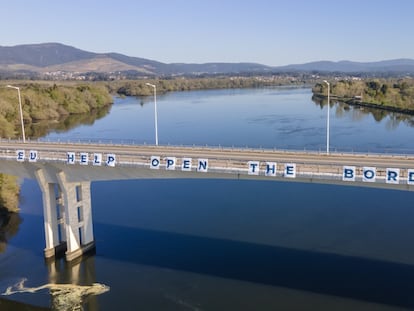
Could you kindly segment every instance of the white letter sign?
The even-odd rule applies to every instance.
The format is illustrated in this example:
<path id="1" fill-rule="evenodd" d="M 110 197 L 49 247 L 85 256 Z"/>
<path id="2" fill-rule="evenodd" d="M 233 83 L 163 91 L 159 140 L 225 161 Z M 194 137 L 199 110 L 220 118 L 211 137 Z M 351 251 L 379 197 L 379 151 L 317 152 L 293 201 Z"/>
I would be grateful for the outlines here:
<path id="1" fill-rule="evenodd" d="M 285 169 L 284 176 L 290 178 L 296 178 L 296 164 L 292 163 L 287 163 L 289 164 L 285 164 Z"/>
<path id="2" fill-rule="evenodd" d="M 344 166 L 343 169 L 343 176 L 342 180 L 345 181 L 355 181 L 355 175 L 356 173 L 355 166 Z"/>
<path id="3" fill-rule="evenodd" d="M 386 183 L 395 184 L 399 184 L 400 170 L 401 169 L 395 168 L 387 168 L 386 173 Z"/>
<path id="4" fill-rule="evenodd" d="M 75 153 L 73 152 L 67 152 L 67 164 L 75 164 Z"/>
<path id="5" fill-rule="evenodd" d="M 364 167 L 363 170 L 363 182 L 375 182 L 376 178 L 376 168 L 374 167 Z"/>
<path id="6" fill-rule="evenodd" d="M 259 175 L 259 161 L 249 161 L 248 164 L 248 175 Z"/>
<path id="7" fill-rule="evenodd" d="M 151 156 L 150 168 L 153 169 L 159 169 L 160 165 L 160 157 L 158 156 Z"/>

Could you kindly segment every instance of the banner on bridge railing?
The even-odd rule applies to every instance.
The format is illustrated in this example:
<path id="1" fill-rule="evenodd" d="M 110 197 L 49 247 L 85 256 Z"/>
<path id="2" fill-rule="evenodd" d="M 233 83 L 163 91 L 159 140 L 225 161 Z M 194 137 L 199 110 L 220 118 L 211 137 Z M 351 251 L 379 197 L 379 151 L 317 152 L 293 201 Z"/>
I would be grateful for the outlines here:
<path id="1" fill-rule="evenodd" d="M 75 152 L 66 152 L 66 164 L 70 164 L 72 165 L 78 163 L 81 165 L 88 165 L 93 164 L 91 165 L 98 166 L 105 165 L 111 167 L 115 167 L 116 163 L 116 158 L 115 154 L 106 154 L 106 157 L 104 158 L 102 153 L 93 153 L 91 160 L 89 153 L 82 152 L 77 156 Z M 27 153 L 23 150 L 16 150 L 16 160 L 19 162 L 29 161 L 30 162 L 37 162 L 39 158 L 38 151 L 31 150 Z"/>
<path id="2" fill-rule="evenodd" d="M 311 171 L 307 172 L 302 171 L 298 172 L 297 164 L 293 163 L 283 163 L 279 165 L 275 162 L 248 161 L 244 169 L 224 167 L 219 168 L 215 167 L 210 169 L 209 164 L 209 160 L 205 158 L 200 158 L 196 160 L 187 157 L 179 159 L 173 156 L 169 156 L 162 158 L 159 156 L 151 156 L 148 164 L 149 169 L 156 170 L 162 169 L 172 171 L 179 170 L 185 172 L 189 172 L 193 171 L 202 173 L 206 173 L 211 171 L 222 173 L 232 173 L 236 172 L 255 176 L 278 177 L 293 178 L 309 176 L 320 179 L 332 179 L 332 176 L 337 176 L 334 172 L 323 175 Z M 342 181 L 349 182 L 353 182 L 360 181 L 368 183 L 374 183 L 380 180 L 388 184 L 401 184 L 403 179 L 407 185 L 414 185 L 414 169 L 386 168 L 380 169 L 382 174 L 379 178 L 377 168 L 369 166 L 360 167 L 352 166 L 342 166 Z M 117 164 L 116 155 L 111 153 L 107 154 L 100 153 L 74 152 L 67 152 L 65 162 L 69 165 L 85 165 L 115 167 Z M 19 162 L 36 162 L 40 159 L 38 151 L 34 150 L 27 151 L 23 150 L 16 150 L 16 160 Z M 337 172 L 338 167 L 334 168 Z"/>

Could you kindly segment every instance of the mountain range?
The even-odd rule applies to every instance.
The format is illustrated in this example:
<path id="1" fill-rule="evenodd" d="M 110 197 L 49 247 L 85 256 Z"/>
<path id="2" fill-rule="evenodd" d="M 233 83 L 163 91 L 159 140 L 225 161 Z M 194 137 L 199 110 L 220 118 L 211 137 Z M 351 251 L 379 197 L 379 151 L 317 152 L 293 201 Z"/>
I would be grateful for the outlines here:
<path id="1" fill-rule="evenodd" d="M 414 59 L 400 59 L 372 62 L 361 62 L 341 61 L 337 62 L 323 61 L 275 67 L 256 63 L 207 63 L 201 64 L 179 63 L 164 63 L 148 59 L 128 56 L 117 53 L 93 53 L 58 43 L 43 43 L 41 44 L 34 44 L 11 46 L 0 46 L 0 72 L 28 72 L 40 74 L 56 72 L 90 73 L 133 72 L 138 75 L 148 76 L 215 74 L 232 74 L 249 73 L 254 74 L 300 72 L 310 72 L 331 73 L 335 72 L 348 73 L 389 73 L 414 74 Z"/>

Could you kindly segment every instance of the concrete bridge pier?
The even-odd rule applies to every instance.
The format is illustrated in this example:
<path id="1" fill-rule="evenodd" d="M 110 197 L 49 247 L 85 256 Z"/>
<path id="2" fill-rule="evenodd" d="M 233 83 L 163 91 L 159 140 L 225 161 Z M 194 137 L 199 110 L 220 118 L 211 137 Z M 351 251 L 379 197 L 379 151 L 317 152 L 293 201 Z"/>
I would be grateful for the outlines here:
<path id="1" fill-rule="evenodd" d="M 64 219 L 64 211 L 60 194 L 60 189 L 59 184 L 48 182 L 47 177 L 44 170 L 39 169 L 35 172 L 36 178 L 40 187 L 42 194 L 45 236 L 45 248 L 44 253 L 46 258 L 50 258 L 58 255 L 66 250 L 66 239 Z"/>
<path id="2" fill-rule="evenodd" d="M 70 261 L 80 256 L 87 251 L 92 250 L 95 246 L 93 232 L 91 196 L 90 191 L 90 182 L 68 182 L 64 172 L 61 172 L 56 175 L 62 192 L 63 203 L 65 214 L 66 240 L 67 248 L 66 253 L 66 260 Z"/>
<path id="3" fill-rule="evenodd" d="M 45 236 L 46 247 L 44 252 L 46 258 L 58 256 L 65 251 L 66 261 L 71 261 L 81 256 L 86 252 L 93 249 L 95 246 L 93 234 L 92 213 L 91 207 L 90 182 L 68 182 L 64 172 L 60 172 L 56 174 L 55 178 L 57 182 L 49 182 L 46 173 L 42 170 L 37 170 L 36 176 L 42 192 L 43 201 Z"/>

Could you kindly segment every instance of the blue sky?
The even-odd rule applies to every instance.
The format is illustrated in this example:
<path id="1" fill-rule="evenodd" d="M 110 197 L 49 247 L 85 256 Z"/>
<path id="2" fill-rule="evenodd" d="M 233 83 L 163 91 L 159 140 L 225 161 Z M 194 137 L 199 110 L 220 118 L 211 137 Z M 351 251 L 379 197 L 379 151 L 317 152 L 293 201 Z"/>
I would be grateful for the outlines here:
<path id="1" fill-rule="evenodd" d="M 50 0 L 14 0 L 1 3 L 0 33 L 0 46 L 48 42 L 58 42 L 95 52 L 118 52 L 131 56 L 147 58 L 167 63 L 177 62 L 190 63 L 221 62 L 256 62 L 269 65 L 283 65 L 322 60 L 332 60 L 373 61 L 398 58 L 414 58 L 414 25 L 413 20 L 414 0 L 349 0 L 345 1 L 323 0 L 204 0 L 115 0 L 72 0 L 68 1 Z"/>

